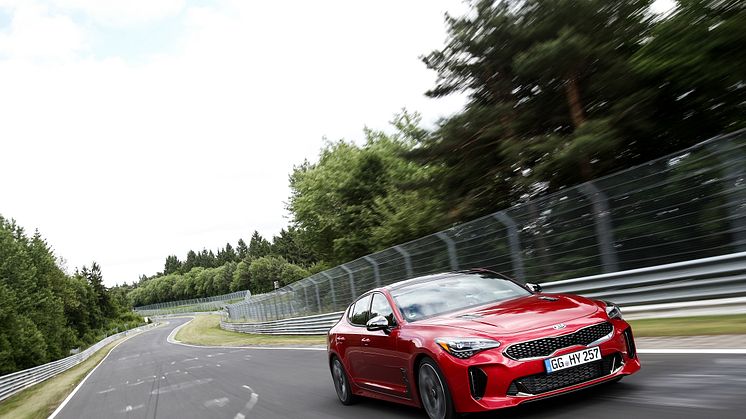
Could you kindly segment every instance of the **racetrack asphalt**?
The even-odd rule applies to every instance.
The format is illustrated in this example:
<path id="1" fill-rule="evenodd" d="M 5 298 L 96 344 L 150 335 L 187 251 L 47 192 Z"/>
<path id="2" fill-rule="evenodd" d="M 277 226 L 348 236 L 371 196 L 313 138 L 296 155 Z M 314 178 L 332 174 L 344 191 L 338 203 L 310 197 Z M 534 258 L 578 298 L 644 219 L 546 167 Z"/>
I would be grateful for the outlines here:
<path id="1" fill-rule="evenodd" d="M 353 406 L 343 406 L 338 401 L 331 382 L 325 351 L 312 350 L 212 348 L 191 347 L 168 342 L 167 337 L 175 328 L 189 319 L 171 319 L 168 324 L 128 339 L 115 348 L 57 414 L 55 419 L 102 418 L 198 418 L 257 419 L 292 418 L 307 419 L 350 418 L 409 418 L 426 419 L 425 411 L 380 401 L 366 399 Z M 602 386 L 497 412 L 469 416 L 469 418 L 622 418 L 626 419 L 743 418 L 746 414 L 746 354 L 640 354 L 643 367 L 640 372 L 615 384 Z"/>

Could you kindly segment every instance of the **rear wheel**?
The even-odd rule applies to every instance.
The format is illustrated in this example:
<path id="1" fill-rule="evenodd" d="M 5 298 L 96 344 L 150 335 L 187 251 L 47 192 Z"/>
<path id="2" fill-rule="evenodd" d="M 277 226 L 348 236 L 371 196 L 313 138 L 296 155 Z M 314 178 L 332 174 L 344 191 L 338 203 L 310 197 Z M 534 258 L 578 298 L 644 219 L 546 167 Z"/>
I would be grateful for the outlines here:
<path id="1" fill-rule="evenodd" d="M 424 359 L 420 364 L 418 375 L 418 387 L 422 405 L 430 419 L 453 419 L 457 417 L 446 381 L 436 363 L 430 359 Z"/>
<path id="2" fill-rule="evenodd" d="M 331 371 L 335 389 L 338 397 L 342 404 L 347 405 L 353 404 L 356 400 L 355 396 L 352 393 L 350 385 L 350 381 L 344 368 L 338 357 L 334 357 L 331 364 Z"/>

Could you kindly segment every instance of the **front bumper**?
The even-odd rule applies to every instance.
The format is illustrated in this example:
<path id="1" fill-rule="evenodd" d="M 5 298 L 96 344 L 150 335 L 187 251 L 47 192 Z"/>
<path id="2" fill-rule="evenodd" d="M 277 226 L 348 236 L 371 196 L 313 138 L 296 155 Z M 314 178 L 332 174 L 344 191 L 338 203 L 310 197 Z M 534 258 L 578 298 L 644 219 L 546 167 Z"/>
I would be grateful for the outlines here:
<path id="1" fill-rule="evenodd" d="M 613 320 L 614 330 L 611 338 L 597 345 L 601 349 L 602 360 L 546 374 L 543 359 L 517 361 L 504 356 L 500 349 L 486 351 L 466 360 L 459 360 L 449 355 L 438 360 L 448 382 L 457 412 L 479 412 L 514 406 L 524 403 L 575 391 L 637 372 L 640 368 L 629 325 L 621 320 Z M 575 346 L 557 351 L 553 356 L 574 352 L 585 347 Z"/>

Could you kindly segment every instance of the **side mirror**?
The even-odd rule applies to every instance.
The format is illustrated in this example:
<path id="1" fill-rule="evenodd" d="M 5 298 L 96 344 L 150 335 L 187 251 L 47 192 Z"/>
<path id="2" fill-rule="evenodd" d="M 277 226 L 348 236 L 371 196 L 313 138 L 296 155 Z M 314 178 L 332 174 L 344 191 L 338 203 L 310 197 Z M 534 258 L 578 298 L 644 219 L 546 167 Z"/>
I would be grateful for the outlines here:
<path id="1" fill-rule="evenodd" d="M 388 332 L 390 327 L 389 323 L 387 318 L 383 316 L 376 316 L 371 319 L 366 323 L 366 327 L 368 331 L 376 331 L 383 330 L 384 332 Z"/>
<path id="2" fill-rule="evenodd" d="M 536 293 L 540 293 L 542 292 L 542 288 L 541 285 L 533 283 L 526 283 L 526 286 L 531 292 Z"/>

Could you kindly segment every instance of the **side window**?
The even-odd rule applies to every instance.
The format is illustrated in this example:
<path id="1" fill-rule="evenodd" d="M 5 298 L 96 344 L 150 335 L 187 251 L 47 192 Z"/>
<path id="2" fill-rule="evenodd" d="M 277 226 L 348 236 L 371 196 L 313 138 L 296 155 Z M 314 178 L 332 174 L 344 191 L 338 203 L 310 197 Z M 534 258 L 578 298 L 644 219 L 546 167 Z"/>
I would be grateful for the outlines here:
<path id="1" fill-rule="evenodd" d="M 378 316 L 382 316 L 386 317 L 388 321 L 390 326 L 394 326 L 396 323 L 393 311 L 388 301 L 383 294 L 379 293 L 374 293 L 373 297 L 370 318 Z"/>
<path id="2" fill-rule="evenodd" d="M 370 312 L 371 294 L 358 300 L 354 305 L 350 312 L 349 319 L 350 323 L 356 325 L 365 326 L 370 317 Z"/>

